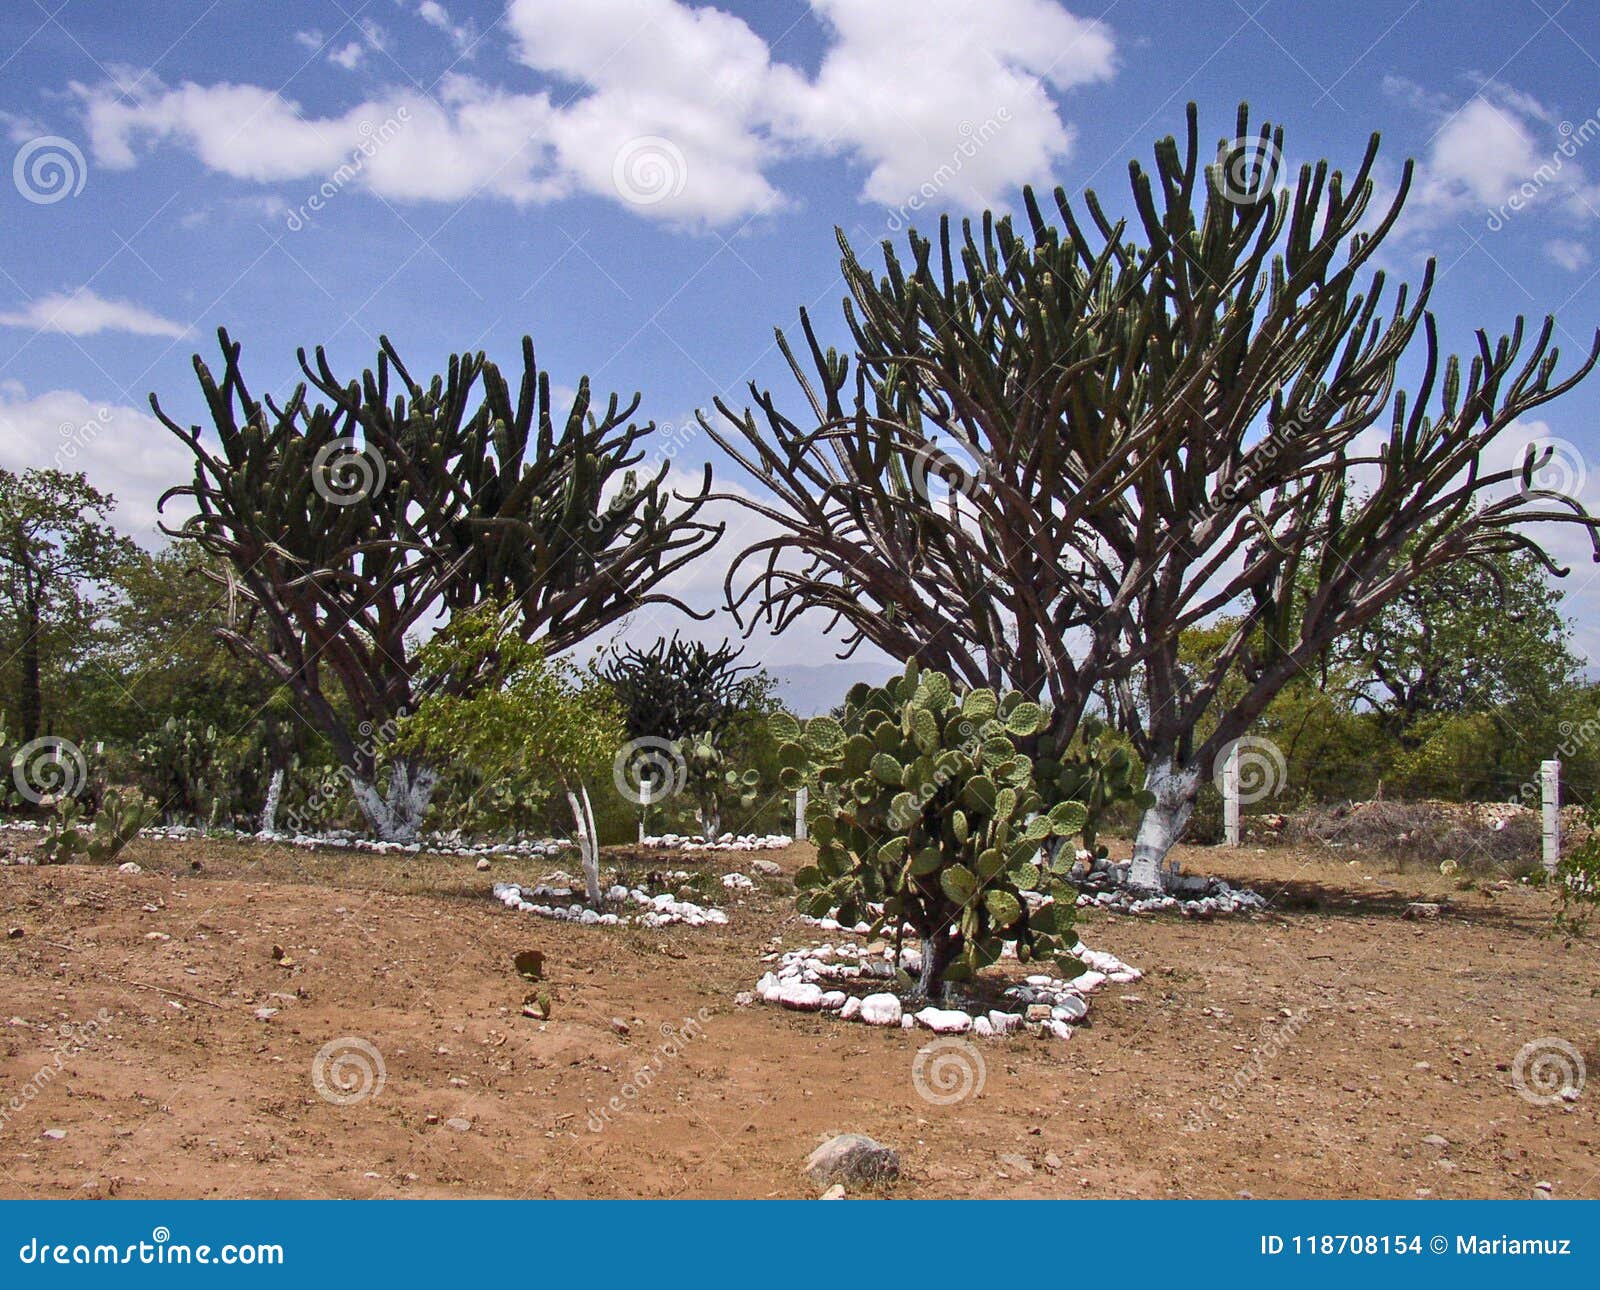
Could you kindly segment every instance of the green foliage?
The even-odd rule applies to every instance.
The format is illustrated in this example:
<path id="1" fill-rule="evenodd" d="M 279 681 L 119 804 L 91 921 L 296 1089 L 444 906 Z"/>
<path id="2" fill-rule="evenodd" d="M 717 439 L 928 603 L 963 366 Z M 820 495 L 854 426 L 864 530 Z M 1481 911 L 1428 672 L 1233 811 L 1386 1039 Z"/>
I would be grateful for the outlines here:
<path id="1" fill-rule="evenodd" d="M 1098 823 L 1123 805 L 1142 809 L 1155 800 L 1142 786 L 1143 768 L 1128 744 L 1097 718 L 1086 717 L 1080 722 L 1072 743 L 1060 757 L 1039 756 L 1035 764 L 1035 778 L 1048 803 L 1072 801 L 1084 803 L 1088 811 L 1081 835 L 1084 847 L 1102 859 L 1108 854 L 1106 846 L 1098 841 Z"/>
<path id="2" fill-rule="evenodd" d="M 91 828 L 84 823 L 84 808 L 76 798 L 64 798 L 56 804 L 40 849 L 46 863 L 71 863 L 83 858 L 94 864 L 110 863 L 156 815 L 153 806 L 135 791 L 127 796 L 114 789 L 105 792 Z"/>
<path id="3" fill-rule="evenodd" d="M 1076 837 L 1088 826 L 1091 810 L 1082 802 L 1063 801 L 1047 808 L 1035 782 L 1033 764 L 1017 745 L 1039 734 L 1047 719 L 1040 707 L 1017 694 L 978 689 L 958 696 L 943 673 L 921 671 L 913 661 L 904 675 L 878 687 L 859 685 L 848 695 L 843 720 L 821 716 L 802 725 L 785 714 L 773 718 L 774 731 L 784 740 L 785 787 L 813 780 L 827 806 L 812 826 L 819 859 L 796 875 L 801 911 L 819 917 L 837 908 L 839 921 L 850 924 L 868 917 L 867 902 L 883 902 L 883 918 L 897 929 L 903 920 L 915 929 L 923 941 L 923 989 L 930 994 L 997 961 L 1004 941 L 1015 941 L 1021 960 L 1054 959 L 1066 966 L 1074 938 L 1075 892 L 1064 880 L 1074 858 L 1069 847 L 1041 871 L 1042 850 L 1054 839 Z M 1055 899 L 1031 910 L 1022 893 L 1042 890 Z"/>
<path id="4" fill-rule="evenodd" d="M 134 544 L 113 529 L 107 520 L 115 504 L 114 497 L 91 487 L 82 473 L 31 469 L 18 474 L 0 468 L 0 677 L 3 681 L 7 716 L 25 744 L 59 722 L 85 654 L 96 643 L 104 587 L 135 551 Z"/>
<path id="5" fill-rule="evenodd" d="M 589 774 L 606 769 L 625 738 L 620 714 L 607 686 L 563 660 L 548 660 L 542 647 L 502 628 L 506 611 L 492 602 L 455 619 L 419 651 L 419 664 L 423 672 L 439 678 L 433 695 L 399 723 L 393 752 L 419 755 L 446 765 L 470 766 L 487 782 L 500 786 L 531 811 L 556 788 L 576 784 Z"/>
<path id="6" fill-rule="evenodd" d="M 1566 849 L 1558 863 L 1553 878 L 1559 902 L 1555 923 L 1557 931 L 1573 940 L 1586 931 L 1600 905 L 1600 807 L 1591 806 L 1585 811 L 1584 824 L 1588 831 L 1582 841 Z"/>

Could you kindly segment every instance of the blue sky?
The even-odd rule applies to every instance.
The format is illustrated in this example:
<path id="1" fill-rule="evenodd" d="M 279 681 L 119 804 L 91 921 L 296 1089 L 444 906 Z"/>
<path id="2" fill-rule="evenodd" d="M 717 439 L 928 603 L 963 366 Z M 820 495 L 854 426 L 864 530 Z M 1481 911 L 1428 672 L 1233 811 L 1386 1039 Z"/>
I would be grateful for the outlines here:
<path id="1" fill-rule="evenodd" d="M 119 495 L 129 530 L 147 534 L 154 497 L 183 470 L 183 454 L 142 410 L 152 389 L 177 416 L 199 416 L 189 355 L 212 351 L 219 324 L 244 343 L 246 369 L 258 389 L 288 385 L 297 346 L 327 345 L 336 367 L 357 371 L 386 332 L 416 370 L 433 370 L 451 350 L 482 348 L 511 363 L 525 331 L 560 387 L 588 371 L 601 388 L 645 391 L 644 415 L 678 426 L 719 393 L 742 404 L 748 379 L 791 391 L 771 339 L 807 303 L 839 338 L 836 223 L 865 249 L 888 233 L 927 178 L 953 157 L 966 158 L 911 219 L 1014 203 L 1021 182 L 1095 188 L 1120 203 L 1129 159 L 1182 126 L 1185 101 L 1198 101 L 1206 137 L 1231 137 L 1237 101 L 1286 127 L 1285 160 L 1356 164 L 1369 132 L 1384 134 L 1381 181 L 1393 184 L 1407 155 L 1420 163 L 1409 216 L 1385 263 L 1412 279 L 1429 253 L 1441 261 L 1435 304 L 1448 345 L 1464 349 L 1477 325 L 1499 332 L 1519 312 L 1558 315 L 1570 358 L 1585 349 L 1600 314 L 1600 14 L 1594 4 L 1191 1 L 1100 5 L 1034 0 L 787 0 L 702 6 L 670 0 L 526 0 L 505 4 L 395 0 L 140 5 L 20 0 L 0 10 L 0 123 L 9 165 L 0 175 L 0 465 L 73 464 Z M 1569 443 L 1579 465 L 1600 451 L 1598 379 L 1528 430 Z M 761 652 L 774 662 L 818 661 L 816 642 L 803 634 Z M 1573 612 L 1593 621 L 1592 568 L 1575 568 Z M 693 437 L 678 458 L 724 464 L 707 441 Z M 700 591 L 718 582 L 728 543 L 698 575 Z"/>

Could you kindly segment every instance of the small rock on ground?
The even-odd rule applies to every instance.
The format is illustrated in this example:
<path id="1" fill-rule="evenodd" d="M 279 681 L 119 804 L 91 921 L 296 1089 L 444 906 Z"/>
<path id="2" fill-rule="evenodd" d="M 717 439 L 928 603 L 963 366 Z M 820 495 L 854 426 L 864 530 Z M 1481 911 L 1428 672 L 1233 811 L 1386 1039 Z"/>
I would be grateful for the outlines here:
<path id="1" fill-rule="evenodd" d="M 836 1136 L 818 1147 L 807 1160 L 804 1171 L 817 1182 L 824 1185 L 871 1186 L 895 1180 L 900 1175 L 899 1155 L 892 1149 L 865 1135 L 851 1133 Z"/>

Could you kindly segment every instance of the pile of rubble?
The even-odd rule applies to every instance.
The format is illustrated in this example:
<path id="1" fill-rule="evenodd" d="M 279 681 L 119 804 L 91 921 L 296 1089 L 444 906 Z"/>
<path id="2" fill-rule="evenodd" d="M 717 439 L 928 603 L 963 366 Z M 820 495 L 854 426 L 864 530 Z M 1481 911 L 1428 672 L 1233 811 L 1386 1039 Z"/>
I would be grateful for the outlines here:
<path id="1" fill-rule="evenodd" d="M 581 892 L 570 886 L 553 885 L 547 881 L 525 888 L 515 883 L 497 882 L 492 885 L 492 896 L 508 908 L 543 917 L 589 925 L 619 925 L 659 927 L 680 923 L 693 927 L 727 924 L 727 916 L 724 911 L 676 899 L 668 894 L 651 895 L 640 889 L 616 884 L 604 893 L 608 904 L 623 906 L 623 911 L 591 908 L 581 902 Z M 631 913 L 625 908 L 630 902 L 634 908 Z"/>
<path id="2" fill-rule="evenodd" d="M 893 946 L 828 945 L 767 955 L 762 961 L 773 964 L 751 991 L 736 997 L 738 1004 L 761 1002 L 798 1011 L 828 1012 L 869 1025 L 910 1029 L 919 1027 L 943 1034 L 973 1034 L 984 1037 L 1007 1035 L 1026 1030 L 1044 1037 L 1070 1039 L 1073 1026 L 1088 1017 L 1088 995 L 1108 982 L 1129 983 L 1140 979 L 1141 973 L 1108 953 L 1091 950 L 1079 942 L 1071 952 L 1086 969 L 1070 979 L 1038 973 L 1005 990 L 1002 996 L 1011 1007 L 991 1008 L 954 1001 L 947 1007 L 925 1006 L 915 1012 L 894 988 L 900 972 L 913 975 L 921 971 L 921 949 L 902 948 L 897 961 Z"/>
<path id="3" fill-rule="evenodd" d="M 1080 891 L 1076 901 L 1078 908 L 1098 908 L 1121 913 L 1143 915 L 1172 910 L 1189 917 L 1208 918 L 1218 915 L 1259 911 L 1267 908 L 1267 899 L 1251 889 L 1234 888 L 1219 878 L 1183 874 L 1176 866 L 1163 873 L 1160 893 L 1129 885 L 1130 864 L 1092 857 L 1082 850 L 1068 880 Z"/>
<path id="4" fill-rule="evenodd" d="M 690 836 L 670 833 L 657 836 L 647 836 L 641 839 L 640 845 L 651 848 L 669 848 L 685 852 L 730 851 L 752 851 L 768 849 L 781 849 L 792 845 L 793 839 L 786 835 L 736 835 L 726 832 L 713 841 L 698 835 Z"/>

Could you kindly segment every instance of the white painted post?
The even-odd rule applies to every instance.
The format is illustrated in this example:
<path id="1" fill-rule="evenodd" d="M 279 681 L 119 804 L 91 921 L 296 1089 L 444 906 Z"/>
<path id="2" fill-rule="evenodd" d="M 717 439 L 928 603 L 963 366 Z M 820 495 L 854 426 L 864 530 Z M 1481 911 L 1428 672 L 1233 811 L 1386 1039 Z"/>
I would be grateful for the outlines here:
<path id="1" fill-rule="evenodd" d="M 1241 845 L 1240 790 L 1240 757 L 1239 746 L 1237 742 L 1230 746 L 1225 762 L 1223 774 L 1223 811 L 1226 846 L 1236 848 Z"/>
<path id="2" fill-rule="evenodd" d="M 646 824 L 652 797 L 652 783 L 646 778 L 641 777 L 640 790 L 640 798 L 641 812 L 638 831 L 639 842 L 642 846 L 646 837 Z"/>
<path id="3" fill-rule="evenodd" d="M 796 841 L 806 840 L 808 836 L 806 816 L 809 798 L 808 787 L 802 786 L 797 790 L 795 798 L 795 820 L 793 836 Z"/>
<path id="4" fill-rule="evenodd" d="M 1560 784 L 1560 760 L 1544 760 L 1541 765 L 1543 863 L 1547 872 L 1553 875 L 1556 871 L 1561 853 Z"/>

